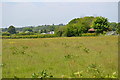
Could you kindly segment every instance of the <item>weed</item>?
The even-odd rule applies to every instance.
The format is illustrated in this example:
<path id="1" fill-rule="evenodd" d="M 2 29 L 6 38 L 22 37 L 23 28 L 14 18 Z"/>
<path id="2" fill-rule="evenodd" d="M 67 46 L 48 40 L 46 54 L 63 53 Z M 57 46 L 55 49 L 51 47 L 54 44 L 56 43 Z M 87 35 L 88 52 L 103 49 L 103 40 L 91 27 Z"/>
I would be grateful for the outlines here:
<path id="1" fill-rule="evenodd" d="M 113 72 L 111 76 L 109 74 L 104 77 L 106 78 L 117 78 L 117 72 Z"/>
<path id="2" fill-rule="evenodd" d="M 87 53 L 89 53 L 90 50 L 87 48 L 82 49 Z"/>
<path id="3" fill-rule="evenodd" d="M 20 50 L 21 55 L 22 54 L 26 54 L 26 50 L 28 49 L 28 46 L 22 46 L 22 50 Z"/>
<path id="4" fill-rule="evenodd" d="M 28 50 L 28 46 L 22 46 L 22 48 L 26 50 L 27 48 Z"/>
<path id="5" fill-rule="evenodd" d="M 28 49 L 28 47 L 26 46 L 21 46 L 22 48 L 13 47 L 9 48 L 13 51 L 12 52 L 13 55 L 18 54 L 26 54 L 26 49 Z"/>
<path id="6" fill-rule="evenodd" d="M 43 70 L 41 73 L 41 78 L 49 78 L 54 76 L 50 74 L 52 73 L 48 74 L 46 70 Z"/>
<path id="7" fill-rule="evenodd" d="M 52 78 L 54 76 L 50 74 L 52 73 L 50 73 L 48 74 L 46 70 L 44 70 L 38 73 L 39 74 L 34 73 L 32 74 L 32 78 Z"/>
<path id="8" fill-rule="evenodd" d="M 25 51 L 21 51 L 21 54 L 25 54 Z"/>
<path id="9" fill-rule="evenodd" d="M 0 67 L 4 67 L 6 65 L 4 64 L 0 64 Z"/>
<path id="10" fill-rule="evenodd" d="M 70 46 L 66 43 L 65 42 L 61 44 L 66 48 L 69 48 Z"/>
<path id="11" fill-rule="evenodd" d="M 70 59 L 74 56 L 69 54 L 65 56 L 64 55 L 65 59 Z"/>
<path id="12" fill-rule="evenodd" d="M 44 42 L 43 45 L 44 47 L 48 47 L 50 45 L 48 43 Z"/>
<path id="13" fill-rule="evenodd" d="M 88 72 L 89 72 L 94 76 L 92 77 L 101 78 L 103 77 L 103 73 L 101 69 L 100 71 L 100 66 L 99 68 L 96 64 L 92 64 L 88 66 Z"/>
<path id="14" fill-rule="evenodd" d="M 80 45 L 75 48 L 81 48 L 83 46 Z"/>
<path id="15" fill-rule="evenodd" d="M 38 74 L 34 73 L 32 74 L 32 78 L 38 78 L 40 76 Z"/>
<path id="16" fill-rule="evenodd" d="M 82 78 L 83 76 L 82 72 L 84 71 L 79 71 L 74 73 L 73 72 L 73 76 L 77 78 Z"/>
<path id="17" fill-rule="evenodd" d="M 14 47 L 9 48 L 12 50 L 12 54 L 14 55 L 19 53 L 18 50 L 18 48 Z"/>

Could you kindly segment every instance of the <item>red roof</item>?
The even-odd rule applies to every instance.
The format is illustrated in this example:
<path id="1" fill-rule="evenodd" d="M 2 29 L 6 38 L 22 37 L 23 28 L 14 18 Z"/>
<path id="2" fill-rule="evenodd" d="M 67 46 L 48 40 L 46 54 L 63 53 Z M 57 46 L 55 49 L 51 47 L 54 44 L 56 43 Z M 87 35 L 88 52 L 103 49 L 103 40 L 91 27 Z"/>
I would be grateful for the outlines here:
<path id="1" fill-rule="evenodd" d="M 92 28 L 87 31 L 96 31 Z"/>

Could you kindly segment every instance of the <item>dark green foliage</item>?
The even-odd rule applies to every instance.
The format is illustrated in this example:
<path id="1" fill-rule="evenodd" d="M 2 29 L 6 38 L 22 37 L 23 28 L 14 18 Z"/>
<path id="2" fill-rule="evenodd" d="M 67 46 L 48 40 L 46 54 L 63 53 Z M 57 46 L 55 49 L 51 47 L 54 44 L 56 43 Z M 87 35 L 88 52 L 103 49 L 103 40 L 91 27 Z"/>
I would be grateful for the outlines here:
<path id="1" fill-rule="evenodd" d="M 109 29 L 113 31 L 116 31 L 118 27 L 118 24 L 116 22 L 113 22 L 109 23 Z"/>
<path id="2" fill-rule="evenodd" d="M 59 25 L 44 25 L 40 26 L 37 26 L 33 28 L 33 31 L 36 31 L 40 33 L 45 33 L 51 31 L 53 31 L 57 28 L 61 26 Z"/>
<path id="3" fill-rule="evenodd" d="M 40 30 L 40 33 L 43 33 L 43 30 Z"/>
<path id="4" fill-rule="evenodd" d="M 23 28 L 23 32 L 27 31 L 32 32 L 33 32 L 32 28 L 31 28 L 25 27 L 27 28 Z"/>
<path id="5" fill-rule="evenodd" d="M 45 29 L 44 28 L 43 33 L 47 33 L 47 30 Z"/>
<path id="6" fill-rule="evenodd" d="M 8 29 L 6 28 L 2 28 L 2 32 L 7 32 Z"/>
<path id="7" fill-rule="evenodd" d="M 80 36 L 84 33 L 87 33 L 88 32 L 88 28 L 89 30 L 91 26 L 93 21 L 95 18 L 96 17 L 84 17 L 82 18 L 76 18 L 72 20 L 63 28 L 59 28 L 59 30 L 55 33 L 59 36 L 65 36 L 69 37 L 76 36 Z"/>
<path id="8" fill-rule="evenodd" d="M 89 53 L 90 50 L 87 48 L 82 49 L 87 53 Z"/>
<path id="9" fill-rule="evenodd" d="M 8 29 L 8 32 L 11 34 L 15 34 L 16 32 L 15 27 L 14 26 L 10 26 Z"/>
<path id="10" fill-rule="evenodd" d="M 66 34 L 64 36 L 72 37 L 73 36 L 81 36 L 81 34 L 86 32 L 87 30 L 84 25 L 83 25 L 79 24 L 81 25 L 76 26 L 78 25 L 67 25 L 67 27 L 64 34 Z"/>
<path id="11" fill-rule="evenodd" d="M 97 33 L 97 35 L 102 34 L 104 34 L 102 35 L 106 34 L 107 31 L 117 31 L 115 32 L 120 33 L 120 31 L 118 23 L 113 22 L 109 23 L 111 22 L 108 22 L 108 19 L 104 17 L 99 17 L 87 16 L 89 17 L 76 18 L 72 20 L 66 25 L 61 24 L 57 25 L 47 25 L 35 26 L 37 27 L 31 26 L 28 27 L 16 28 L 16 30 L 14 26 L 10 26 L 8 29 L 7 28 L 3 28 L 2 31 L 5 32 L 6 30 L 10 33 L 9 35 L 8 33 L 3 33 L 2 36 L 5 36 L 2 38 L 11 38 L 9 37 L 10 35 L 11 34 L 14 34 L 15 34 L 14 36 L 12 35 L 11 36 L 16 38 L 16 37 L 19 38 L 20 36 L 20 38 L 24 37 L 21 35 L 26 35 L 27 37 L 28 38 L 27 34 L 28 35 L 30 35 L 29 38 L 33 38 L 34 35 L 34 38 L 39 38 L 38 35 L 42 33 L 47 33 L 51 31 L 55 31 L 55 36 L 60 37 L 71 37 L 76 36 L 74 37 L 79 36 L 97 36 L 94 33 Z M 92 33 L 94 34 L 88 34 L 91 32 L 87 30 L 91 29 L 92 28 L 93 28 L 94 28 L 95 31 Z M 44 36 L 45 38 L 46 36 L 46 35 Z M 41 36 L 43 37 L 43 35 Z"/>
<path id="12" fill-rule="evenodd" d="M 104 31 L 108 31 L 109 30 L 109 26 L 108 19 L 103 17 L 96 17 L 96 18 L 93 23 L 92 26 L 96 31 L 96 33 L 103 33 Z"/>
<path id="13" fill-rule="evenodd" d="M 66 27 L 62 26 L 55 29 L 55 34 L 58 36 L 63 36 L 64 34 L 63 33 L 65 32 L 65 28 Z"/>

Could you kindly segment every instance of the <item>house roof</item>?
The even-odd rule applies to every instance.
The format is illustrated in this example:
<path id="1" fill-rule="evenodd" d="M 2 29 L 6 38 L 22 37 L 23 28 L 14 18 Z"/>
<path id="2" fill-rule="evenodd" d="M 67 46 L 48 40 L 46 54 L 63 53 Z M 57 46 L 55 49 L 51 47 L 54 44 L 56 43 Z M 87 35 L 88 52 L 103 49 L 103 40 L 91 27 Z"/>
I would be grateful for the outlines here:
<path id="1" fill-rule="evenodd" d="M 92 28 L 87 31 L 94 31 L 96 30 Z"/>

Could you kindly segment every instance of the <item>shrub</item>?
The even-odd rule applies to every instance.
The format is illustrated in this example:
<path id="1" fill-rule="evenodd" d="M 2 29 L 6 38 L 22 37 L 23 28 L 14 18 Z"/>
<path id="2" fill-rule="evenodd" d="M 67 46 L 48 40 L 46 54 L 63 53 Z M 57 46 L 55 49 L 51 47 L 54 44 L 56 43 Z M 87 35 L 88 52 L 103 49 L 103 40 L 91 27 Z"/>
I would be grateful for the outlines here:
<path id="1" fill-rule="evenodd" d="M 10 33 L 8 32 L 4 32 L 3 31 L 2 36 L 10 36 Z"/>

